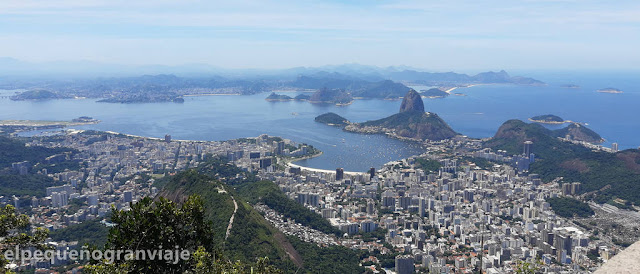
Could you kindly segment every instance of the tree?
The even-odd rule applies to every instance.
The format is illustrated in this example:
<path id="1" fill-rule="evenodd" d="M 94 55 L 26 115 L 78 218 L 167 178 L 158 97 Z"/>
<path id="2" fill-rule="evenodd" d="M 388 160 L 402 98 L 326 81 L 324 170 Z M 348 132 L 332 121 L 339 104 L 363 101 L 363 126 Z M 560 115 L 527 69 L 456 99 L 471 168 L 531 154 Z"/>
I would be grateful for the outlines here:
<path id="1" fill-rule="evenodd" d="M 516 261 L 515 273 L 522 274 L 534 274 L 540 269 L 541 261 L 532 262 L 520 261 Z"/>
<path id="2" fill-rule="evenodd" d="M 115 225 L 110 229 L 107 243 L 104 252 L 133 251 L 132 255 L 138 258 L 115 256 L 112 262 L 106 260 L 99 262 L 94 262 L 86 268 L 89 273 L 243 273 L 247 272 L 258 273 L 277 273 L 277 270 L 268 265 L 268 259 L 263 258 L 252 264 L 228 261 L 220 251 L 214 249 L 214 231 L 210 222 L 205 221 L 205 212 L 203 199 L 197 195 L 193 195 L 180 205 L 162 197 L 156 200 L 147 197 L 132 205 L 130 210 L 122 210 L 112 209 L 111 222 Z M 168 259 L 164 256 L 152 258 L 146 257 L 142 259 L 136 254 L 140 251 L 148 253 L 157 250 L 171 250 L 181 254 L 184 249 L 189 252 L 188 258 L 182 257 Z"/>
<path id="3" fill-rule="evenodd" d="M 10 205 L 7 205 L 0 209 L 0 269 L 4 269 L 9 262 L 7 258 L 4 257 L 7 250 L 15 250 L 17 246 L 19 249 L 34 247 L 38 249 L 43 250 L 48 247 L 42 243 L 48 236 L 48 230 L 37 228 L 33 234 L 27 233 L 29 226 L 28 216 L 17 213 L 14 207 Z M 15 254 L 13 259 L 16 259 L 19 254 Z"/>

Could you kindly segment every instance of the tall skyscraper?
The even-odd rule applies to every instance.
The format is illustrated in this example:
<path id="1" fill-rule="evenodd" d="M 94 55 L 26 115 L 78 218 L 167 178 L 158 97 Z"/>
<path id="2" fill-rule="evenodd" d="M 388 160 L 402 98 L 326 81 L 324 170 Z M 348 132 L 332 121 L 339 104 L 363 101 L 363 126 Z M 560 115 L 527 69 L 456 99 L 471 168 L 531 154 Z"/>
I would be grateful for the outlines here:
<path id="1" fill-rule="evenodd" d="M 414 268 L 414 260 L 413 256 L 409 255 L 397 255 L 395 259 L 395 264 L 396 272 L 399 274 L 407 274 L 414 273 L 415 269 Z"/>
<path id="2" fill-rule="evenodd" d="M 370 179 L 372 179 L 375 175 L 376 171 L 374 167 L 371 167 L 369 171 Z"/>
<path id="3" fill-rule="evenodd" d="M 282 155 L 284 151 L 285 147 L 285 145 L 284 141 L 278 141 L 276 147 L 276 152 L 275 150 L 276 155 Z"/>
<path id="4" fill-rule="evenodd" d="M 524 149 L 523 153 L 527 158 L 532 152 L 532 146 L 533 142 L 531 141 L 525 141 L 524 144 Z"/>
<path id="5" fill-rule="evenodd" d="M 165 142 L 171 142 L 171 135 L 167 134 L 165 136 Z"/>
<path id="6" fill-rule="evenodd" d="M 615 152 L 619 151 L 618 144 L 619 143 L 612 143 L 612 150 Z"/>
<path id="7" fill-rule="evenodd" d="M 337 168 L 336 171 L 336 180 L 343 180 L 344 178 L 344 172 L 343 168 Z"/>

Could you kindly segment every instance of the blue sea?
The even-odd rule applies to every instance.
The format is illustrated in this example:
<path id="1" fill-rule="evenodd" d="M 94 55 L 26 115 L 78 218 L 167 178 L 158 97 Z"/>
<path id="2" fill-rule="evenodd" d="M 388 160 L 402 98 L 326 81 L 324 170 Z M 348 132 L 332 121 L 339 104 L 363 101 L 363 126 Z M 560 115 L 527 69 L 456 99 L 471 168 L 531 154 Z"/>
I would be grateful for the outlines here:
<path id="1" fill-rule="evenodd" d="M 225 140 L 243 137 L 254 137 L 264 133 L 310 144 L 325 152 L 322 156 L 298 162 L 298 164 L 315 168 L 330 169 L 341 167 L 349 171 L 363 171 L 371 167 L 379 167 L 387 162 L 422 153 L 423 149 L 419 145 L 388 138 L 382 135 L 365 135 L 345 132 L 340 129 L 313 122 L 315 116 L 328 112 L 334 112 L 354 122 L 383 118 L 397 112 L 401 102 L 375 99 L 359 100 L 348 106 L 320 105 L 303 102 L 266 102 L 267 93 L 247 96 L 209 96 L 187 97 L 182 104 L 170 103 L 124 104 L 97 103 L 95 99 L 32 101 L 12 101 L 6 98 L 0 98 L 0 119 L 59 120 L 68 120 L 82 116 L 90 116 L 103 121 L 99 124 L 75 127 L 81 129 L 105 130 L 150 137 L 162 137 L 168 133 L 175 139 L 204 140 Z M 640 147 L 640 73 L 556 72 L 528 72 L 521 74 L 547 82 L 547 86 L 487 85 L 458 89 L 453 92 L 466 95 L 437 99 L 424 99 L 425 110 L 439 114 L 455 131 L 470 137 L 481 138 L 493 136 L 502 123 L 510 119 L 525 120 L 535 115 L 554 114 L 568 120 L 585 123 L 607 140 L 606 146 L 615 141 L 623 149 Z M 597 93 L 597 89 L 609 87 L 621 89 L 625 92 L 621 94 Z M 0 96 L 8 96 L 16 91 L 0 91 Z M 580 85 L 575 89 L 562 88 L 566 84 Z M 426 87 L 415 86 L 416 90 Z M 297 93 L 288 93 L 293 97 Z"/>

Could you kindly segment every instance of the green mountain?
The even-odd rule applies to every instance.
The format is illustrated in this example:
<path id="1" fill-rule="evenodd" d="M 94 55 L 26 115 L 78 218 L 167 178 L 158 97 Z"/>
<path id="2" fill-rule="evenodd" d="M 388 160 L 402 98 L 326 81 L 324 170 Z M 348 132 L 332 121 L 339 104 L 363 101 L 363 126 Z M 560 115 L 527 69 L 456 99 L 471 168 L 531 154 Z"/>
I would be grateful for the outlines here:
<path id="1" fill-rule="evenodd" d="M 328 103 L 341 104 L 345 104 L 349 103 L 353 101 L 351 94 L 341 89 L 331 89 L 323 88 L 313 93 L 308 100 L 313 103 Z"/>
<path id="2" fill-rule="evenodd" d="M 204 162 L 197 168 L 182 172 L 159 180 L 156 185 L 163 188 L 159 195 L 177 202 L 183 202 L 190 194 L 198 194 L 204 199 L 206 218 L 212 222 L 215 233 L 214 237 L 217 245 L 229 259 L 251 262 L 256 258 L 267 256 L 274 265 L 286 272 L 315 273 L 325 272 L 338 273 L 362 273 L 363 269 L 359 265 L 359 253 L 341 246 L 322 247 L 301 241 L 294 237 L 286 236 L 268 223 L 251 205 L 257 203 L 264 204 L 288 218 L 304 225 L 328 233 L 338 235 L 342 233 L 318 214 L 289 198 L 273 182 L 258 180 L 254 174 L 246 172 L 220 158 L 210 157 L 208 161 Z M 225 241 L 226 231 L 232 214 L 235 218 L 228 237 Z M 234 199 L 239 207 L 234 214 Z M 339 266 L 334 263 L 340 261 Z"/>
<path id="3" fill-rule="evenodd" d="M 530 172 L 539 174 L 543 180 L 550 181 L 558 177 L 563 177 L 562 183 L 578 182 L 582 183 L 581 193 L 591 193 L 587 198 L 603 203 L 615 198 L 627 200 L 640 205 L 640 151 L 636 149 L 623 151 L 616 153 L 593 151 L 583 146 L 562 141 L 555 137 L 558 133 L 547 129 L 537 123 L 528 124 L 519 120 L 509 120 L 500 127 L 494 137 L 484 143 L 486 147 L 504 150 L 511 154 L 522 154 L 524 141 L 533 141 L 532 153 L 536 154 L 536 161 L 530 166 Z"/>
<path id="4" fill-rule="evenodd" d="M 345 126 L 350 123 L 347 119 L 339 115 L 332 112 L 330 112 L 317 116 L 314 120 L 317 122 L 329 125 L 336 126 Z"/>
<path id="5" fill-rule="evenodd" d="M 282 263 L 281 268 L 292 268 L 291 264 L 297 261 L 301 266 L 301 259 L 295 250 L 282 234 L 274 228 L 256 211 L 240 197 L 236 195 L 234 190 L 209 176 L 199 173 L 195 170 L 189 170 L 172 176 L 158 195 L 180 203 L 186 200 L 190 194 L 198 194 L 205 200 L 206 219 L 212 222 L 214 230 L 214 241 L 221 250 L 230 258 L 234 260 L 249 261 L 257 257 L 267 256 L 272 260 Z M 230 220 L 233 215 L 233 223 L 229 236 L 225 239 Z M 235 211 L 235 203 L 238 207 Z"/>
<path id="6" fill-rule="evenodd" d="M 554 131 L 555 136 L 562 137 L 569 137 L 573 140 L 575 140 L 587 142 L 597 144 L 604 142 L 604 140 L 599 134 L 588 128 L 580 124 L 576 123 L 571 123 L 570 125 L 564 128 L 560 129 Z"/>

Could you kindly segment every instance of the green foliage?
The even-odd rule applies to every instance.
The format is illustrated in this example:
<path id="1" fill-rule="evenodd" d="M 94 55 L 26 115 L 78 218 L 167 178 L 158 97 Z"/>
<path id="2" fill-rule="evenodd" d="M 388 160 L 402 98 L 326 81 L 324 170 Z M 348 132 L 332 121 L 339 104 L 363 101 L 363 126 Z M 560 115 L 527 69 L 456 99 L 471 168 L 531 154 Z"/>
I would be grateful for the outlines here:
<path id="1" fill-rule="evenodd" d="M 7 205 L 0 208 L 0 269 L 3 269 L 9 262 L 5 256 L 7 250 L 15 250 L 16 246 L 18 246 L 22 249 L 33 247 L 42 250 L 46 249 L 46 247 L 43 243 L 48 236 L 48 231 L 44 229 L 39 228 L 32 234 L 27 233 L 29 226 L 29 221 L 27 216 L 18 214 L 13 206 Z M 18 256 L 20 254 L 14 254 L 14 256 Z"/>
<path id="2" fill-rule="evenodd" d="M 366 242 L 376 241 L 377 240 L 384 241 L 385 237 L 385 236 L 388 232 L 388 230 L 378 227 L 377 229 L 371 232 L 361 232 L 360 235 L 362 235 L 362 240 Z"/>
<path id="3" fill-rule="evenodd" d="M 100 220 L 95 219 L 76 224 L 71 225 L 65 228 L 56 230 L 51 232 L 50 236 L 53 241 L 78 241 L 79 246 L 82 246 L 86 244 L 102 247 L 106 244 L 109 230 L 106 226 L 100 223 Z"/>
<path id="4" fill-rule="evenodd" d="M 259 181 L 255 182 L 247 182 L 237 187 L 238 193 L 244 197 L 249 201 L 253 203 L 261 202 L 268 206 L 272 209 L 282 214 L 286 218 L 290 218 L 301 224 L 318 230 L 326 233 L 338 235 L 343 234 L 340 230 L 332 226 L 328 221 L 318 214 L 310 210 L 303 205 L 290 199 L 278 188 L 276 184 L 270 181 Z"/>
<path id="5" fill-rule="evenodd" d="M 55 182 L 50 178 L 44 175 L 34 173 L 45 167 L 51 173 L 63 171 L 66 169 L 76 170 L 80 167 L 77 162 L 66 161 L 61 163 L 51 164 L 44 163 L 45 158 L 53 155 L 68 152 L 73 152 L 74 150 L 63 148 L 49 148 L 38 146 L 31 146 L 27 147 L 24 143 L 18 140 L 0 136 L 0 193 L 7 196 L 14 195 L 19 196 L 23 196 L 27 195 L 40 197 L 44 196 L 46 187 L 54 186 L 62 184 L 61 182 Z M 18 162 L 27 161 L 32 165 L 31 172 L 25 175 L 19 175 L 10 169 L 12 163 Z"/>
<path id="6" fill-rule="evenodd" d="M 576 216 L 579 217 L 588 217 L 594 215 L 594 211 L 590 208 L 588 204 L 570 197 L 561 197 L 557 198 L 551 198 L 547 199 L 553 210 L 557 215 L 568 218 Z"/>
<path id="7" fill-rule="evenodd" d="M 417 158 L 415 161 L 415 165 L 419 168 L 427 172 L 437 173 L 442 166 L 440 162 L 436 160 L 434 160 L 423 158 Z"/>
<path id="8" fill-rule="evenodd" d="M 11 164 L 15 162 L 28 161 L 33 165 L 44 160 L 47 157 L 53 155 L 71 151 L 74 150 L 63 148 L 49 148 L 38 146 L 31 146 L 27 147 L 24 143 L 18 140 L 9 138 L 4 136 L 0 136 L 0 168 L 11 167 Z"/>
<path id="9" fill-rule="evenodd" d="M 193 259 L 195 267 L 190 271 L 197 274 L 214 273 L 260 273 L 264 274 L 279 273 L 283 272 L 271 265 L 268 257 L 259 258 L 255 263 L 248 264 L 237 261 L 233 262 L 224 258 L 218 254 L 212 254 L 201 247 L 194 253 Z"/>
<path id="10" fill-rule="evenodd" d="M 197 194 L 203 198 L 205 211 L 205 219 L 211 222 L 213 231 L 214 247 L 218 250 L 222 250 L 228 258 L 245 262 L 251 262 L 260 257 L 269 257 L 279 268 L 286 269 L 292 268 L 291 263 L 281 244 L 275 237 L 278 232 L 267 223 L 260 214 L 243 201 L 242 196 L 237 194 L 233 189 L 219 182 L 236 183 L 241 181 L 242 176 L 235 177 L 243 172 L 234 165 L 228 165 L 219 158 L 211 158 L 210 160 L 221 164 L 214 166 L 201 165 L 198 169 L 201 173 L 194 169 L 185 171 L 162 179 L 164 188 L 159 195 L 174 200 L 179 201 L 190 195 Z M 226 230 L 232 214 L 235 218 L 229 238 L 225 239 Z M 233 195 L 238 205 L 238 209 L 234 215 Z"/>
<path id="11" fill-rule="evenodd" d="M 556 123 L 560 122 L 564 122 L 564 119 L 558 116 L 550 114 L 545 114 L 547 115 L 540 115 L 532 117 L 530 119 L 537 122 L 556 122 Z"/>
<path id="12" fill-rule="evenodd" d="M 359 266 L 360 254 L 353 250 L 340 246 L 317 247 L 317 244 L 304 242 L 295 237 L 287 237 L 291 243 L 304 259 L 304 269 L 306 273 L 364 273 L 364 268 Z"/>
<path id="13" fill-rule="evenodd" d="M 223 186 L 208 176 L 197 172 L 196 170 L 188 170 L 183 172 L 180 172 L 173 176 L 167 176 L 158 181 L 164 186 L 160 196 L 176 201 L 180 201 L 191 195 L 197 195 L 201 197 L 205 204 L 205 218 L 210 221 L 214 232 L 213 236 L 215 241 L 216 248 L 222 248 L 224 237 L 229 220 L 233 213 L 234 207 L 231 197 L 225 193 L 221 193 L 218 189 L 224 190 Z"/>
<path id="14" fill-rule="evenodd" d="M 243 171 L 234 165 L 228 163 L 220 158 L 210 158 L 207 162 L 200 165 L 198 169 L 201 173 L 209 174 L 222 181 L 235 187 L 239 195 L 251 203 L 256 203 L 261 202 L 288 218 L 294 219 L 297 222 L 326 233 L 339 235 L 343 234 L 338 229 L 332 226 L 328 221 L 299 203 L 290 199 L 278 188 L 276 184 L 270 181 L 260 181 L 252 174 Z"/>
<path id="15" fill-rule="evenodd" d="M 481 158 L 469 157 L 463 157 L 459 160 L 462 161 L 466 161 L 474 164 L 478 167 L 485 170 L 491 170 L 491 169 L 494 165 L 494 163 L 486 159 Z"/>
<path id="16" fill-rule="evenodd" d="M 515 273 L 522 274 L 534 274 L 538 272 L 540 270 L 542 263 L 541 261 L 532 262 L 524 261 L 516 261 Z"/>
<path id="17" fill-rule="evenodd" d="M 213 230 L 209 223 L 204 219 L 204 201 L 198 196 L 190 196 L 181 206 L 164 198 L 155 201 L 149 198 L 145 198 L 137 203 L 131 205 L 131 210 L 125 211 L 113 210 L 112 220 L 115 225 L 110 231 L 106 248 L 113 250 L 148 250 L 169 249 L 188 250 L 192 253 L 188 260 L 180 260 L 175 264 L 162 260 L 131 260 L 116 258 L 115 263 L 97 262 L 86 267 L 87 273 L 281 273 L 278 269 L 269 264 L 268 258 L 259 258 L 253 263 L 246 263 L 227 259 L 226 255 L 213 248 Z"/>
<path id="18" fill-rule="evenodd" d="M 19 197 L 27 195 L 39 197 L 42 197 L 46 195 L 46 187 L 61 185 L 63 182 L 55 182 L 52 178 L 39 174 L 32 174 L 22 175 L 2 173 L 0 171 L 0 192 L 3 195 L 15 195 Z"/>
<path id="19" fill-rule="evenodd" d="M 155 201 L 147 197 L 136 203 L 131 205 L 131 209 L 127 211 L 113 209 L 111 219 L 115 226 L 110 229 L 106 248 L 114 250 L 157 250 L 161 248 L 196 251 L 200 246 L 208 250 L 213 250 L 213 230 L 209 222 L 204 220 L 204 201 L 198 196 L 191 196 L 180 206 L 173 202 L 163 198 Z M 127 263 L 131 272 L 142 273 L 158 272 L 163 273 L 183 272 L 190 268 L 189 262 L 180 260 L 175 264 L 162 260 L 135 260 L 127 261 L 123 258 L 116 258 L 114 265 Z"/>

